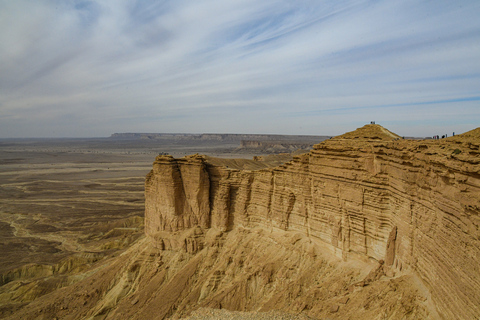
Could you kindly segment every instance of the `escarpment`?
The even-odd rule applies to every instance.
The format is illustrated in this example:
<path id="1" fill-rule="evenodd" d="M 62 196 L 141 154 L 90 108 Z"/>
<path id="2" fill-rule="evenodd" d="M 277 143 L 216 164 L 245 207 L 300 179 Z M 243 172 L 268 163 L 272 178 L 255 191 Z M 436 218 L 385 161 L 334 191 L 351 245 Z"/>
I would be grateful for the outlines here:
<path id="1" fill-rule="evenodd" d="M 181 230 L 195 226 L 208 227 L 210 223 L 209 184 L 209 178 L 205 163 L 200 156 L 192 156 L 179 161 L 170 156 L 166 156 L 158 156 L 153 166 L 153 170 L 149 174 L 146 179 L 145 193 L 149 195 L 149 212 L 156 212 L 159 214 L 149 214 L 145 222 L 146 233 L 151 234 L 156 231 L 176 231 Z"/>
<path id="2" fill-rule="evenodd" d="M 308 153 L 301 155 L 278 167 L 255 170 L 243 170 L 224 166 L 198 155 L 177 159 L 167 156 L 158 156 L 146 180 L 145 225 L 146 235 L 160 250 L 182 245 L 189 252 L 194 253 L 202 248 L 201 231 L 191 232 L 183 244 L 170 244 L 164 233 L 185 231 L 192 228 L 196 230 L 217 229 L 222 232 L 244 228 L 260 227 L 301 233 L 309 238 L 322 241 L 331 252 L 346 261 L 367 258 L 384 262 L 391 274 L 416 274 L 428 288 L 439 314 L 447 319 L 472 319 L 480 315 L 480 152 L 480 128 L 465 134 L 441 140 L 405 140 L 377 125 L 367 125 L 361 130 L 319 143 Z"/>

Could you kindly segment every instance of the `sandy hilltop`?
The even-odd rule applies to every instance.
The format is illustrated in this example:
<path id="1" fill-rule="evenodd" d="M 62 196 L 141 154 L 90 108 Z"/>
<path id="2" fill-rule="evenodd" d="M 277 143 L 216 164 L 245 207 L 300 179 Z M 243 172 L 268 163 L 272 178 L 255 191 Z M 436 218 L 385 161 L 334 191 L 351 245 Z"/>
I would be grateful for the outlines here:
<path id="1" fill-rule="evenodd" d="M 86 270 L 75 271 L 75 281 L 32 300 L 8 315 L 6 319 L 220 319 L 229 317 L 233 319 L 326 319 L 477 319 L 480 314 L 480 128 L 445 139 L 413 140 L 403 138 L 378 125 L 372 124 L 314 145 L 311 151 L 293 156 L 293 160 L 274 155 L 252 159 L 222 159 L 198 154 L 177 158 L 167 155 L 157 156 L 145 181 L 145 234 L 120 254 L 106 258 Z M 21 292 L 21 283 L 11 284 L 12 292 Z"/>

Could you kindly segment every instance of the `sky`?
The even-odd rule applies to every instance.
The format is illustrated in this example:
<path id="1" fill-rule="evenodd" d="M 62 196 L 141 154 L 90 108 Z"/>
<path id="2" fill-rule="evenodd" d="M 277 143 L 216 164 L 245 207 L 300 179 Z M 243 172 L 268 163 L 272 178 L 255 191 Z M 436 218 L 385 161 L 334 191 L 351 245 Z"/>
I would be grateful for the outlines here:
<path id="1" fill-rule="evenodd" d="M 315 0 L 194 0 L 139 1 L 113 0 L 92 1 L 60 0 L 0 0 L 0 138 L 35 137 L 105 137 L 117 132 L 195 133 L 244 133 L 322 135 L 335 135 L 350 131 L 373 121 L 400 135 L 421 137 L 465 132 L 480 126 L 480 0 L 400 0 Z"/>

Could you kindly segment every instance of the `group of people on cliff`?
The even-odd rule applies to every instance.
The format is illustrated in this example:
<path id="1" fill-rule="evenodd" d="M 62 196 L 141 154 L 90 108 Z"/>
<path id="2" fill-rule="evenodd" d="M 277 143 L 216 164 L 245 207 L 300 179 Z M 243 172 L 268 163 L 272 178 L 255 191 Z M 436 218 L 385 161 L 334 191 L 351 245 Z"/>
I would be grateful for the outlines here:
<path id="1" fill-rule="evenodd" d="M 433 135 L 433 139 L 437 140 L 440 139 L 440 136 L 439 135 L 435 135 L 434 137 Z M 441 139 L 446 138 L 449 136 L 446 134 L 444 135 L 442 135 L 441 138 L 443 138 Z M 454 131 L 452 136 L 455 136 L 455 132 Z"/>

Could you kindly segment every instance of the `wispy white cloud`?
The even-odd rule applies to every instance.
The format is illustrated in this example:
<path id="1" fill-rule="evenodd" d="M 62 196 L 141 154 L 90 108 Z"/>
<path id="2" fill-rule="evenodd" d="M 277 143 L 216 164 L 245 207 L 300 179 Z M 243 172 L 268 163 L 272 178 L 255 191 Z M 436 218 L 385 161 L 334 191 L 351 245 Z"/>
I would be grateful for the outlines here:
<path id="1" fill-rule="evenodd" d="M 373 120 L 394 126 L 400 135 L 433 135 L 435 130 L 446 128 L 461 132 L 477 126 L 480 121 L 479 101 L 475 97 L 480 97 L 480 4 L 476 1 L 318 1 L 244 0 L 166 1 L 92 1 L 19 0 L 0 1 L 0 137 L 31 136 L 106 136 L 113 132 L 130 131 L 147 132 L 249 132 L 307 134 L 339 134 Z"/>

